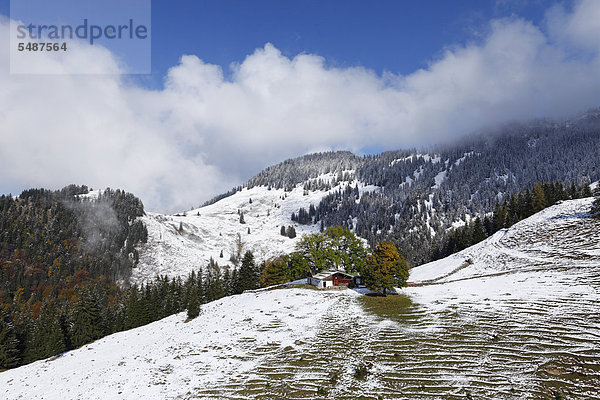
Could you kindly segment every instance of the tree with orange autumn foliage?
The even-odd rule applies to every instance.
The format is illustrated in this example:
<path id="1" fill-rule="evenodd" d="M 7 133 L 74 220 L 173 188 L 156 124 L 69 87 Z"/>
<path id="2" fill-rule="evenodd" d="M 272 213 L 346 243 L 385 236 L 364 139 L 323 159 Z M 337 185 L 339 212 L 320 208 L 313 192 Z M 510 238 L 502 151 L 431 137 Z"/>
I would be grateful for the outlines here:
<path id="1" fill-rule="evenodd" d="M 366 285 L 369 289 L 382 292 L 385 297 L 387 290 L 393 290 L 394 287 L 405 287 L 409 274 L 409 268 L 408 264 L 392 242 L 385 241 L 379 243 L 368 258 L 362 273 Z"/>

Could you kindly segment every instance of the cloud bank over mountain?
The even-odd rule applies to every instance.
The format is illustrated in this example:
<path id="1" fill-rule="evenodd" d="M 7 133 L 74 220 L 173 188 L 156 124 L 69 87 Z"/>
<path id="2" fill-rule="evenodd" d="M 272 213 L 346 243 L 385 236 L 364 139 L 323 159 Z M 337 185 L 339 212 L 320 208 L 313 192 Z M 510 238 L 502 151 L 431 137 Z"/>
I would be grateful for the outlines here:
<path id="1" fill-rule="evenodd" d="M 70 183 L 84 183 L 98 187 L 120 187 L 140 195 L 149 209 L 171 211 L 197 205 L 211 196 L 241 182 L 269 164 L 314 150 L 345 149 L 357 151 L 375 147 L 390 149 L 424 145 L 451 139 L 487 126 L 510 121 L 543 117 L 565 117 L 600 104 L 600 1 L 577 1 L 571 10 L 558 5 L 548 9 L 544 23 L 540 27 L 518 17 L 491 21 L 484 35 L 465 45 L 450 45 L 425 68 L 405 76 L 387 72 L 380 76 L 362 67 L 334 68 L 316 54 L 300 54 L 290 59 L 268 43 L 226 71 L 194 55 L 183 55 L 179 64 L 170 69 L 161 90 L 148 90 L 119 75 L 9 75 L 8 50 L 0 55 L 0 185 L 1 191 L 32 186 L 58 187 Z M 91 63 L 102 72 L 118 71 L 119 63 L 106 49 L 96 48 L 76 51 L 63 58 L 40 54 L 40 62 L 67 72 L 76 63 Z M 0 20 L 0 48 L 8 49 L 8 19 Z"/>

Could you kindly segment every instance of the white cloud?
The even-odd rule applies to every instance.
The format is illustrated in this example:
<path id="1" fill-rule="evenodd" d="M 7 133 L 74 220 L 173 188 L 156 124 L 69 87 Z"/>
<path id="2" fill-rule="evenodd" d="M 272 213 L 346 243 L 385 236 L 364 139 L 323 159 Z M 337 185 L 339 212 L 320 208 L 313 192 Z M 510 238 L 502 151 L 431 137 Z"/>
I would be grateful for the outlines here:
<path id="1" fill-rule="evenodd" d="M 173 210 L 191 206 L 242 181 L 269 164 L 313 150 L 346 149 L 357 151 L 374 146 L 391 149 L 431 143 L 456 137 L 488 125 L 518 119 L 567 116 L 600 104 L 600 47 L 596 39 L 600 34 L 600 1 L 578 1 L 571 12 L 557 6 L 549 10 L 544 29 L 517 18 L 492 21 L 488 35 L 477 43 L 453 47 L 424 69 L 402 77 L 388 73 L 381 77 L 364 68 L 330 68 L 322 57 L 304 53 L 290 59 L 269 43 L 233 66 L 227 79 L 221 68 L 189 55 L 167 73 L 164 90 L 152 91 L 129 84 L 118 76 L 28 76 L 8 75 L 8 55 L 0 56 L 0 145 L 0 187 L 13 185 L 57 187 L 73 182 L 97 186 L 121 187 L 138 194 L 151 209 Z M 119 67 L 107 51 L 83 56 L 109 71 Z M 7 21 L 0 22 L 0 41 L 7 42 Z"/>
<path id="2" fill-rule="evenodd" d="M 566 11 L 563 5 L 556 5 L 548 10 L 546 17 L 547 26 L 550 36 L 555 40 L 562 45 L 572 46 L 574 51 L 590 51 L 596 53 L 600 50 L 600 39 L 599 35 L 600 21 L 600 6 L 597 0 L 578 0 L 572 12 Z"/>

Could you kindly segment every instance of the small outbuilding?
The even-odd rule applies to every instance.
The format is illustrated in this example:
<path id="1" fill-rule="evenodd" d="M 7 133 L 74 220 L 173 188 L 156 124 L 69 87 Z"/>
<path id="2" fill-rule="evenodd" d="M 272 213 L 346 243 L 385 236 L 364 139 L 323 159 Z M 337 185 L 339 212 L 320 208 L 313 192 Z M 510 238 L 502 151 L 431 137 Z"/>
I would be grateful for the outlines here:
<path id="1" fill-rule="evenodd" d="M 356 287 L 365 285 L 361 277 L 346 273 L 347 272 L 339 271 L 324 271 L 320 273 L 308 278 L 308 283 L 319 288 L 344 287 L 352 286 Z"/>

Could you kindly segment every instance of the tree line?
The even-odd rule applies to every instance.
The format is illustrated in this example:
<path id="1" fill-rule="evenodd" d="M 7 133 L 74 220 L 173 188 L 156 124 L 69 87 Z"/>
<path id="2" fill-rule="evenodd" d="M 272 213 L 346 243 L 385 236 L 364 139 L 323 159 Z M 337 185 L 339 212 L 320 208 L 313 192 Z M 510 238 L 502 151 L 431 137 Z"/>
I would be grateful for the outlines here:
<path id="1" fill-rule="evenodd" d="M 438 242 L 432 251 L 432 259 L 439 259 L 455 253 L 482 241 L 501 229 L 510 227 L 516 223 L 560 201 L 572 199 L 591 197 L 592 193 L 589 185 L 585 184 L 578 187 L 572 183 L 564 185 L 559 181 L 554 182 L 537 182 L 533 187 L 514 194 L 502 202 L 496 203 L 493 213 L 482 218 L 478 217 L 457 228 L 450 229 Z"/>
<path id="2" fill-rule="evenodd" d="M 408 265 L 391 242 L 382 242 L 370 253 L 366 244 L 345 227 L 329 227 L 323 232 L 305 236 L 298 243 L 294 253 L 258 264 L 249 250 L 244 253 L 237 267 L 221 267 L 212 258 L 204 270 L 191 272 L 187 277 L 159 277 L 140 286 L 134 285 L 127 288 L 104 276 L 93 277 L 87 270 L 77 270 L 70 280 L 71 286 L 67 289 L 45 290 L 40 300 L 34 302 L 24 296 L 22 291 L 14 296 L 11 302 L 5 302 L 0 313 L 0 369 L 7 369 L 60 354 L 65 351 L 77 348 L 112 333 L 135 328 L 186 310 L 188 319 L 193 319 L 201 315 L 201 305 L 228 296 L 309 276 L 325 270 L 340 270 L 362 275 L 368 287 L 385 293 L 393 287 L 404 286 L 408 277 Z"/>
<path id="3" fill-rule="evenodd" d="M 260 266 L 256 265 L 253 254 L 247 251 L 243 257 L 239 268 L 220 267 L 212 258 L 203 271 L 193 271 L 185 278 L 163 276 L 140 286 L 134 285 L 126 289 L 102 278 L 94 280 L 80 274 L 75 287 L 67 293 L 63 293 L 56 298 L 44 298 L 37 307 L 28 307 L 25 299 L 20 298 L 8 305 L 4 304 L 0 312 L 0 370 L 11 368 L 56 355 L 79 347 L 110 334 L 142 326 L 186 310 L 189 320 L 200 315 L 200 305 L 228 296 L 241 293 L 246 290 L 257 289 L 260 285 Z"/>

